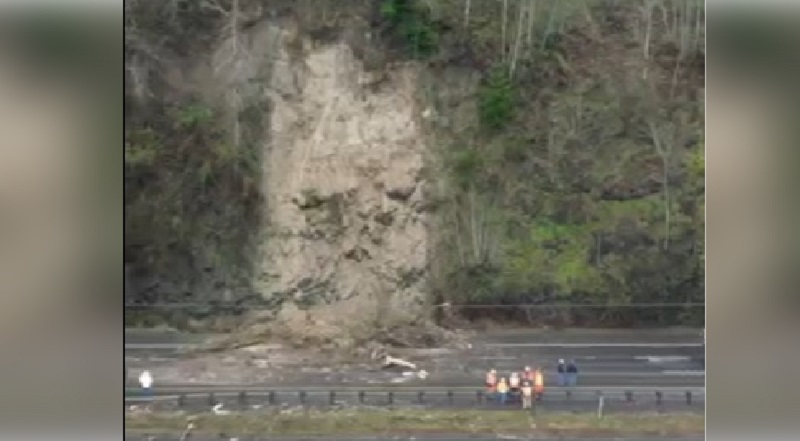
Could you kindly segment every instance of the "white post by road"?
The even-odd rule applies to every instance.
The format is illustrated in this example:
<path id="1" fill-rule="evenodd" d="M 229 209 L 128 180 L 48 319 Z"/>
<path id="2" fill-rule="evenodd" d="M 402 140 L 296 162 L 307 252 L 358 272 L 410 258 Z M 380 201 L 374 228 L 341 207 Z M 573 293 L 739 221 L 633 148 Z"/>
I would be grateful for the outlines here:
<path id="1" fill-rule="evenodd" d="M 598 408 L 597 415 L 599 419 L 602 419 L 603 417 L 604 399 L 604 395 L 600 394 L 598 400 Z"/>
<path id="2" fill-rule="evenodd" d="M 148 397 L 150 396 L 150 389 L 153 383 L 153 377 L 147 369 L 140 374 L 139 378 L 139 382 L 142 389 L 143 394 Z"/>

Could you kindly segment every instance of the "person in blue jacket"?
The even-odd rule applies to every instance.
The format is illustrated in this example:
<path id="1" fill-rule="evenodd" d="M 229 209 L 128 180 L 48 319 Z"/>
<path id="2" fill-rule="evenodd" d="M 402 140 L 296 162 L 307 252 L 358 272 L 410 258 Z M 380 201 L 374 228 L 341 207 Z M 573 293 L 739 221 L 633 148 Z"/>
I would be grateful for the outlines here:
<path id="1" fill-rule="evenodd" d="M 573 358 L 566 367 L 566 375 L 567 385 L 573 387 L 577 385 L 578 369 L 575 361 Z"/>
<path id="2" fill-rule="evenodd" d="M 559 358 L 557 367 L 558 381 L 558 385 L 560 386 L 564 386 L 567 384 L 566 369 L 565 363 L 564 359 L 560 359 Z"/>

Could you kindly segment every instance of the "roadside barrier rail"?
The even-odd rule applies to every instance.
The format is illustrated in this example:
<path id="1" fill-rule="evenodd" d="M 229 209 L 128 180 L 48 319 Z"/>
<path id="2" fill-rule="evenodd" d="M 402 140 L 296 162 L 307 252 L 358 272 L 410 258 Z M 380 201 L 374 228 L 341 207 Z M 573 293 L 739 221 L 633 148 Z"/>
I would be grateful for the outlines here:
<path id="1" fill-rule="evenodd" d="M 304 405 L 333 405 L 349 403 L 392 405 L 398 404 L 398 398 L 404 398 L 402 405 L 478 405 L 497 404 L 495 394 L 476 388 L 385 388 L 379 389 L 371 388 L 257 388 L 253 387 L 245 389 L 221 388 L 210 389 L 172 388 L 166 387 L 152 390 L 146 394 L 139 389 L 131 388 L 126 389 L 125 402 L 174 402 L 180 407 L 185 407 L 192 397 L 194 402 L 202 398 L 209 407 L 221 402 L 219 398 L 233 398 L 237 404 L 244 406 L 257 404 L 278 405 L 287 400 Z M 589 388 L 561 388 L 547 389 L 537 401 L 555 403 L 596 402 L 600 400 L 631 404 L 653 404 L 661 406 L 667 403 L 674 404 L 683 403 L 689 407 L 705 400 L 705 388 L 650 388 L 646 390 L 626 388 L 607 389 Z"/>

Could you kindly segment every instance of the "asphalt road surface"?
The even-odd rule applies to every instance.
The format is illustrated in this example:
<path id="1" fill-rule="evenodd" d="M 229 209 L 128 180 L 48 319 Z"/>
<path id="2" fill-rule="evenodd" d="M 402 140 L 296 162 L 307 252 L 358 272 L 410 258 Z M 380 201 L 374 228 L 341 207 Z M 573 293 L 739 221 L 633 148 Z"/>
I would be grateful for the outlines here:
<path id="1" fill-rule="evenodd" d="M 541 441 L 543 438 L 528 438 L 521 436 L 506 436 L 500 435 L 491 437 L 481 436 L 462 436 L 452 435 L 428 436 L 428 435 L 408 437 L 349 437 L 345 438 L 325 437 L 276 437 L 264 438 L 234 437 L 226 436 L 208 437 L 193 435 L 191 441 L 228 441 L 234 439 L 240 441 L 377 441 L 390 439 L 397 441 L 481 441 L 514 440 L 522 441 L 527 440 Z M 574 439 L 558 438 L 559 441 L 701 441 L 705 438 L 584 438 Z M 124 441 L 178 441 L 180 436 L 153 436 L 137 434 L 125 434 Z"/>
<path id="2" fill-rule="evenodd" d="M 617 388 L 637 389 L 674 387 L 687 388 L 700 388 L 705 386 L 705 349 L 700 330 L 667 329 L 663 330 L 624 330 L 620 331 L 588 330 L 541 331 L 535 330 L 494 332 L 474 338 L 472 351 L 456 354 L 433 350 L 427 353 L 401 356 L 417 363 L 430 374 L 425 380 L 400 378 L 401 373 L 388 371 L 369 371 L 355 377 L 351 372 L 308 373 L 294 380 L 286 380 L 279 385 L 297 387 L 322 386 L 390 386 L 401 381 L 404 386 L 425 387 L 474 387 L 480 384 L 487 369 L 496 368 L 501 375 L 526 366 L 543 366 L 546 385 L 557 385 L 557 376 L 554 368 L 558 359 L 575 360 L 580 371 L 578 385 L 600 389 Z M 180 356 L 179 351 L 202 341 L 204 336 L 158 332 L 126 331 L 126 357 L 165 359 Z M 135 380 L 131 379 L 126 385 L 135 387 Z M 269 384 L 258 384 L 265 389 Z"/>
<path id="3" fill-rule="evenodd" d="M 432 351 L 428 354 L 404 357 L 416 362 L 431 374 L 426 380 L 404 380 L 403 385 L 419 387 L 474 387 L 480 383 L 486 370 L 493 367 L 503 374 L 527 365 L 544 367 L 547 385 L 558 384 L 554 367 L 558 358 L 575 359 L 580 371 L 579 386 L 599 388 L 624 388 L 705 387 L 705 351 L 700 330 L 667 329 L 662 330 L 624 330 L 620 331 L 588 330 L 541 331 L 535 330 L 495 332 L 474 338 L 472 350 L 467 353 L 454 354 Z M 204 336 L 142 331 L 126 331 L 126 356 L 164 359 L 180 356 L 178 352 L 202 341 Z M 315 376 L 312 374 L 294 382 L 282 382 L 282 386 L 312 386 L 345 385 L 356 386 L 352 377 L 333 372 Z M 358 384 L 390 385 L 396 381 L 399 374 L 395 372 L 364 373 L 370 380 Z M 136 386 L 134 380 L 127 385 Z"/>

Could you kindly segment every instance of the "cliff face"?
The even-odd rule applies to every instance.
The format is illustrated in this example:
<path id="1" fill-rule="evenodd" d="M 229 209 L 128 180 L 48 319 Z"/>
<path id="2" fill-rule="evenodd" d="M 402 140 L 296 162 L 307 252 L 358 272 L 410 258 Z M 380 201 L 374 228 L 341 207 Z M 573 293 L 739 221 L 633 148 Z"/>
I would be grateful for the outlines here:
<path id="1" fill-rule="evenodd" d="M 134 282 L 130 299 L 146 303 L 183 302 L 204 304 L 170 321 L 187 323 L 187 316 L 214 319 L 223 313 L 212 302 L 238 302 L 244 312 L 258 304 L 257 324 L 273 321 L 279 329 L 317 329 L 318 336 L 354 326 L 420 322 L 428 303 L 477 304 L 549 302 L 607 304 L 679 302 L 687 307 L 640 311 L 606 308 L 521 314 L 510 308 L 498 315 L 541 324 L 621 325 L 651 322 L 683 324 L 703 319 L 702 309 L 691 309 L 687 303 L 702 301 L 703 164 L 701 87 L 703 82 L 703 11 L 701 2 L 633 2 L 533 1 L 485 2 L 390 0 L 344 0 L 252 1 L 187 2 L 180 11 L 147 2 L 125 3 L 129 10 L 126 103 L 126 265 Z M 363 339 L 373 335 L 365 328 L 346 333 Z"/>
<path id="2" fill-rule="evenodd" d="M 420 64 L 412 62 L 382 62 L 365 69 L 365 53 L 371 50 L 368 30 L 337 30 L 331 38 L 313 38 L 293 17 L 271 18 L 262 16 L 231 38 L 218 39 L 205 50 L 172 60 L 163 72 L 164 89 L 173 102 L 190 95 L 214 109 L 230 148 L 241 151 L 252 147 L 251 157 L 257 158 L 259 204 L 256 225 L 240 225 L 254 230 L 240 247 L 250 250 L 240 266 L 247 270 L 227 271 L 202 252 L 192 256 L 191 275 L 158 271 L 147 285 L 154 298 L 175 302 L 185 291 L 194 301 L 256 299 L 274 313 L 286 306 L 290 317 L 297 307 L 325 306 L 324 317 L 340 322 L 408 321 L 418 318 L 425 300 L 428 250 L 423 171 L 428 149 L 422 130 L 423 109 L 418 105 Z M 232 201 L 218 200 L 221 212 Z"/>
<path id="3" fill-rule="evenodd" d="M 390 65 L 377 72 L 367 72 L 346 43 L 317 44 L 290 29 L 278 28 L 278 48 L 266 92 L 272 111 L 269 117 L 270 136 L 263 144 L 263 193 L 266 197 L 265 226 L 267 231 L 259 261 L 257 291 L 268 299 L 287 300 L 301 304 L 340 304 L 342 313 L 364 320 L 390 310 L 412 314 L 424 299 L 426 255 L 425 215 L 422 211 L 422 171 L 426 146 L 419 124 L 420 110 L 415 101 L 417 69 L 411 64 Z"/>

